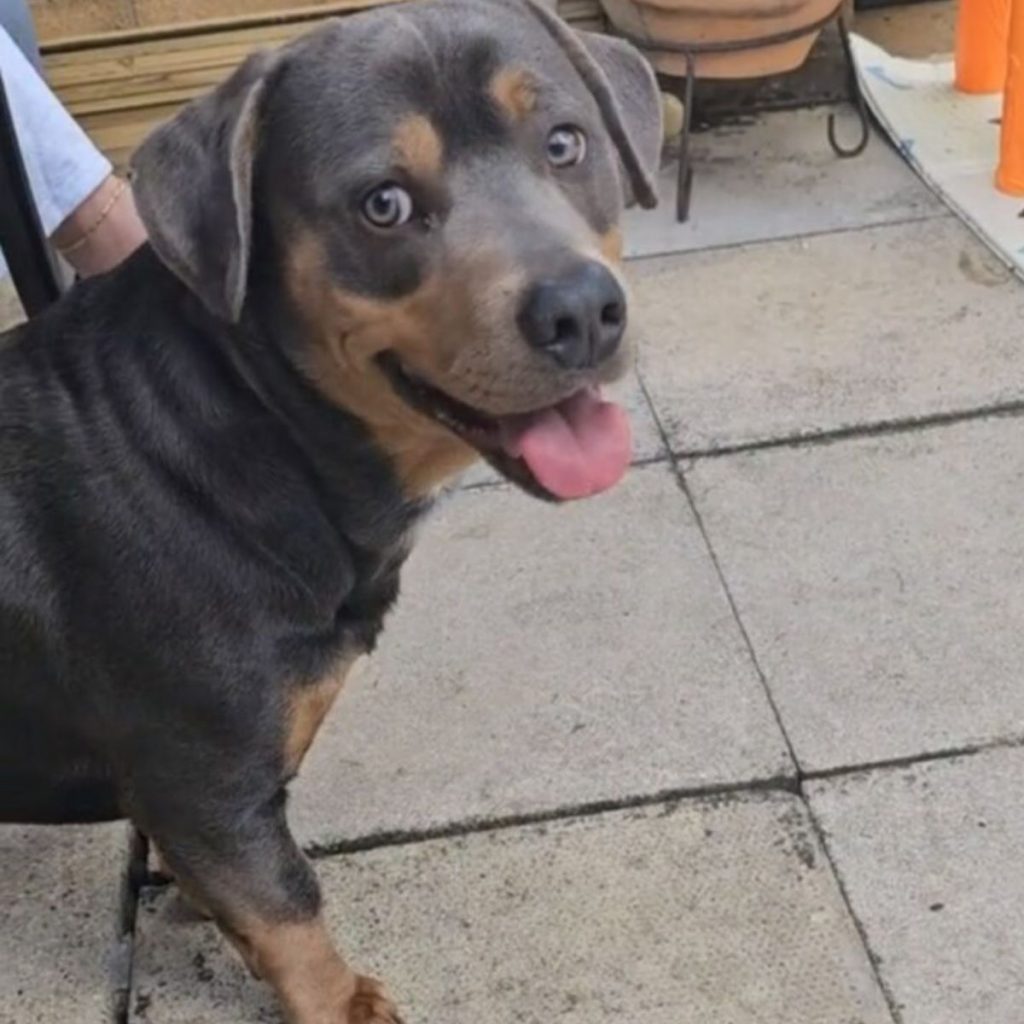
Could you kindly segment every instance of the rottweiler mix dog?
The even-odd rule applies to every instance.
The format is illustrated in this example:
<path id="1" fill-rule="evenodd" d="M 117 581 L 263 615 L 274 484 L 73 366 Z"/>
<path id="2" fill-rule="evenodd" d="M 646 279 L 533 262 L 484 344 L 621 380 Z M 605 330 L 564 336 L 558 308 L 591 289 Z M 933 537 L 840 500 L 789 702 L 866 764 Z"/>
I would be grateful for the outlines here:
<path id="1" fill-rule="evenodd" d="M 0 345 L 0 820 L 55 823 L 128 817 L 149 838 L 184 893 L 215 920 L 255 973 L 273 985 L 292 1024 L 395 1024 L 397 1014 L 378 983 L 349 969 L 321 924 L 318 882 L 287 828 L 284 794 L 355 657 L 373 649 L 418 521 L 439 485 L 481 455 L 518 486 L 552 501 L 583 497 L 615 484 L 629 463 L 629 423 L 597 390 L 626 366 L 626 298 L 617 268 L 623 202 L 650 203 L 661 138 L 660 101 L 652 71 L 632 48 L 611 38 L 573 32 L 540 0 L 429 0 L 329 22 L 277 52 L 251 56 L 223 85 L 155 132 L 136 155 L 134 188 L 152 242 L 110 275 L 81 284 L 45 315 L 5 336 Z"/>

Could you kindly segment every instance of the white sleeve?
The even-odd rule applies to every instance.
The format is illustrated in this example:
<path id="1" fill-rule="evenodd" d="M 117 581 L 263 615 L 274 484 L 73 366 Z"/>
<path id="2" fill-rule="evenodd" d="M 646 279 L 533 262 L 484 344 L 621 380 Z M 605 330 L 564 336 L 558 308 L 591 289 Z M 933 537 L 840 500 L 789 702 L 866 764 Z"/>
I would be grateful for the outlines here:
<path id="1" fill-rule="evenodd" d="M 113 171 L 110 162 L 99 152 L 28 61 L 6 31 L 0 28 L 0 68 L 24 163 L 44 230 L 49 236 Z"/>

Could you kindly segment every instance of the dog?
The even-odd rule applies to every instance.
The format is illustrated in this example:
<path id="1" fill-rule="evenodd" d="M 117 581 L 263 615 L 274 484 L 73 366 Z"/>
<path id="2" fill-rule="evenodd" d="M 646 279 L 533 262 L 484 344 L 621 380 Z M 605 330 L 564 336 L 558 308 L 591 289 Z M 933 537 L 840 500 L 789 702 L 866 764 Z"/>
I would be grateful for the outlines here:
<path id="1" fill-rule="evenodd" d="M 61 302 L 0 340 L 0 820 L 52 823 L 128 818 L 149 841 L 188 899 L 214 919 L 253 973 L 272 985 L 291 1024 L 397 1024 L 397 1012 L 380 983 L 349 968 L 325 930 L 315 874 L 288 831 L 285 793 L 354 660 L 374 648 L 418 524 L 443 484 L 482 456 L 512 483 L 548 501 L 579 499 L 614 485 L 630 462 L 628 420 L 598 389 L 629 365 L 619 223 L 624 204 L 653 204 L 662 114 L 654 75 L 639 54 L 621 40 L 573 31 L 541 0 L 425 0 L 329 21 L 278 51 L 252 55 L 216 91 L 192 103 L 143 142 L 133 162 L 133 189 L 151 241 L 111 274 L 78 284 Z"/>

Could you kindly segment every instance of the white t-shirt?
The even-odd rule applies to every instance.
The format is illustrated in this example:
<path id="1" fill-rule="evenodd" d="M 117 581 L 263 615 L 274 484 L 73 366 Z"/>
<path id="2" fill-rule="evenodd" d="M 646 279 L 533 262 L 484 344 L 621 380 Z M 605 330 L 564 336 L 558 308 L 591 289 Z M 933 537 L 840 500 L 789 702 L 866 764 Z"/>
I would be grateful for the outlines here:
<path id="1" fill-rule="evenodd" d="M 97 149 L 55 96 L 5 30 L 0 27 L 0 70 L 18 138 L 22 156 L 44 230 L 49 236 L 112 172 L 112 165 Z M 0 277 L 6 275 L 7 269 L 0 253 Z"/>

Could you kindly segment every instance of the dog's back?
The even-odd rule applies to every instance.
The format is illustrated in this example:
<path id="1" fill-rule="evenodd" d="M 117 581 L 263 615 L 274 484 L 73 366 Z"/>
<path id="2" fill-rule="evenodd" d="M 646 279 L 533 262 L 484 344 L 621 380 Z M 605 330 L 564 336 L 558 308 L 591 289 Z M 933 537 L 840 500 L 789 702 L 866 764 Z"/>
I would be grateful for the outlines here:
<path id="1" fill-rule="evenodd" d="M 150 369 L 157 359 L 185 371 L 181 347 L 158 353 L 167 318 L 166 297 L 143 270 L 146 256 L 105 279 L 81 284 L 55 308 L 5 336 L 0 344 L 0 548 L 4 569 L 0 583 L 0 819 L 59 820 L 118 816 L 109 753 L 91 739 L 99 731 L 109 736 L 122 698 L 112 692 L 111 659 L 133 661 L 140 693 L 151 690 L 154 666 L 137 630 L 151 633 L 157 625 L 146 609 L 160 615 L 170 583 L 160 549 L 174 535 L 175 507 L 156 452 L 170 437 Z"/>
<path id="2" fill-rule="evenodd" d="M 74 675 L 74 623 L 81 611 L 74 608 L 67 584 L 88 590 L 89 537 L 83 550 L 76 518 L 88 518 L 105 477 L 87 470 L 98 449 L 90 442 L 103 438 L 103 421 L 110 411 L 94 400 L 98 336 L 90 319 L 96 285 L 85 286 L 43 315 L 0 338 L 0 548 L 4 570 L 0 577 L 0 790 L 0 819 L 51 820 L 115 816 L 116 803 L 101 782 L 110 772 L 91 752 L 77 726 L 89 712 L 88 679 Z"/>

